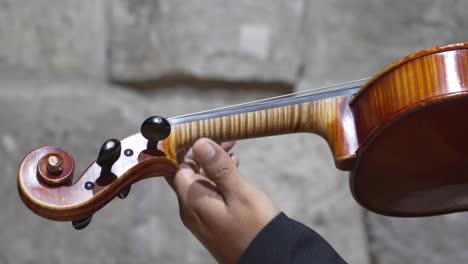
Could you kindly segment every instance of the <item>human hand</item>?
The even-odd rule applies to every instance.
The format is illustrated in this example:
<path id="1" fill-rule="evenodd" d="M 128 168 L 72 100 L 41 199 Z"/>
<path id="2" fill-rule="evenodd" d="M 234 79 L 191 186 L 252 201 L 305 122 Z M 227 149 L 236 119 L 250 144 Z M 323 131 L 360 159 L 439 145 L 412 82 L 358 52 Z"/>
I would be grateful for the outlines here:
<path id="1" fill-rule="evenodd" d="M 166 179 L 177 195 L 182 222 L 220 263 L 236 263 L 242 254 L 256 236 L 279 212 L 267 195 L 249 183 L 245 178 L 240 175 L 238 168 L 239 160 L 236 155 L 231 156 L 226 153 L 235 143 L 229 142 L 219 145 L 208 139 L 204 138 L 198 140 L 181 158 L 180 168 L 175 177 L 166 177 Z"/>

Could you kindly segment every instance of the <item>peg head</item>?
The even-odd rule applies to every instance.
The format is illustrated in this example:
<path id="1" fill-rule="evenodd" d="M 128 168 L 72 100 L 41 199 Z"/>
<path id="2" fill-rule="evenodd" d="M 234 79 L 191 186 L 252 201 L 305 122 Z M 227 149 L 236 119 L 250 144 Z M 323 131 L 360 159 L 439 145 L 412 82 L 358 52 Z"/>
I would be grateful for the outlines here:
<path id="1" fill-rule="evenodd" d="M 85 228 L 90 224 L 92 219 L 92 215 L 81 220 L 73 221 L 72 222 L 73 227 L 77 230 L 81 230 Z"/>
<path id="2" fill-rule="evenodd" d="M 121 144 L 119 140 L 115 139 L 110 139 L 103 144 L 99 152 L 96 162 L 99 166 L 106 168 L 110 168 L 119 158 L 121 154 Z"/>
<path id="3" fill-rule="evenodd" d="M 41 158 L 37 164 L 37 178 L 41 183 L 52 187 L 63 186 L 71 184 L 73 176 L 74 168 L 74 162 L 71 156 L 68 152 L 58 149 L 53 149 L 50 153 L 45 155 Z M 48 151 L 49 149 L 47 146 L 43 151 Z"/>
<path id="4" fill-rule="evenodd" d="M 170 124 L 167 119 L 164 118 L 159 116 L 152 116 L 144 121 L 140 129 L 142 136 L 148 140 L 148 143 L 152 143 L 156 142 L 156 143 L 161 140 L 163 140 L 168 137 L 171 131 L 171 127 Z"/>
<path id="5" fill-rule="evenodd" d="M 130 184 L 129 186 L 125 187 L 118 195 L 118 196 L 120 199 L 124 199 L 129 195 L 131 188 Z"/>

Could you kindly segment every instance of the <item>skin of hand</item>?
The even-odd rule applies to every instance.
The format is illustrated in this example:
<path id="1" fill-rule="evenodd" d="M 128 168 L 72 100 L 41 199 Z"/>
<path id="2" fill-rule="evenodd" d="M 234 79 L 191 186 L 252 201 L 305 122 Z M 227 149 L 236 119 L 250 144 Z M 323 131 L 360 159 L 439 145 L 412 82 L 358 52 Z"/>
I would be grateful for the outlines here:
<path id="1" fill-rule="evenodd" d="M 220 145 L 209 139 L 203 138 L 196 141 L 192 148 L 179 157 L 180 168 L 175 177 L 166 177 L 167 181 L 177 195 L 181 219 L 183 223 L 215 258 L 219 263 L 236 263 L 242 254 L 256 236 L 279 212 L 267 195 L 249 183 L 238 171 L 239 160 L 236 155 L 228 155 L 227 153 L 233 146 L 235 142 L 225 142 Z"/>

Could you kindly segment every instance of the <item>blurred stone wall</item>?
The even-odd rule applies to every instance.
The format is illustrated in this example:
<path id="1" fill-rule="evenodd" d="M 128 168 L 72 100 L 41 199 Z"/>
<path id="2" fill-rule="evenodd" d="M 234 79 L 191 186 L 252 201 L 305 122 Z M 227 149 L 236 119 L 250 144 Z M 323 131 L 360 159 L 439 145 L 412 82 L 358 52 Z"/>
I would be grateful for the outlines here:
<path id="1" fill-rule="evenodd" d="M 21 158 L 30 150 L 45 145 L 57 145 L 70 151 L 75 157 L 78 175 L 95 159 L 101 144 L 110 137 L 122 138 L 136 131 L 143 119 L 151 114 L 171 116 L 227 105 L 374 75 L 394 60 L 424 48 L 468 40 L 468 0 L 343 0 L 321 1 L 293 0 L 256 1 L 106 0 L 35 0 L 0 0 L 0 126 L 1 214 L 0 263 L 215 263 L 209 255 L 180 222 L 175 198 L 164 181 L 155 178 L 135 185 L 128 199 L 115 201 L 96 214 L 91 225 L 83 231 L 74 231 L 69 223 L 54 223 L 38 217 L 27 210 L 17 195 L 15 174 Z M 335 169 L 327 146 L 319 137 L 312 135 L 290 135 L 239 142 L 235 150 L 241 158 L 241 171 L 272 198 L 287 214 L 311 227 L 324 236 L 349 263 L 380 264 L 407 263 L 467 263 L 468 259 L 464 246 L 468 241 L 468 222 L 463 213 L 422 219 L 398 219 L 379 216 L 360 208 L 352 198 L 349 190 L 347 174 Z"/>

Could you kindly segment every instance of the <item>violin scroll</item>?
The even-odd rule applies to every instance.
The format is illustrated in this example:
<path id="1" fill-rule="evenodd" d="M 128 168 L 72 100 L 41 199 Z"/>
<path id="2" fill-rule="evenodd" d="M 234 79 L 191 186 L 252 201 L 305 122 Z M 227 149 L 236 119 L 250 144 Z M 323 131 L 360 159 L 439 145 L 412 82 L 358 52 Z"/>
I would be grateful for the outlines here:
<path id="1" fill-rule="evenodd" d="M 26 205 L 35 213 L 47 219 L 58 221 L 72 221 L 75 229 L 82 229 L 90 223 L 92 215 L 116 197 L 125 198 L 128 194 L 133 183 L 149 177 L 164 176 L 171 176 L 175 174 L 178 168 L 174 146 L 170 138 L 165 139 L 159 138 L 154 150 L 148 151 L 148 141 L 140 132 L 119 141 L 115 139 L 109 140 L 104 143 L 99 153 L 97 160 L 90 165 L 80 177 L 73 183 L 73 173 L 75 166 L 72 156 L 66 151 L 59 148 L 50 146 L 37 149 L 28 154 L 21 163 L 18 173 L 18 189 L 20 196 Z"/>

